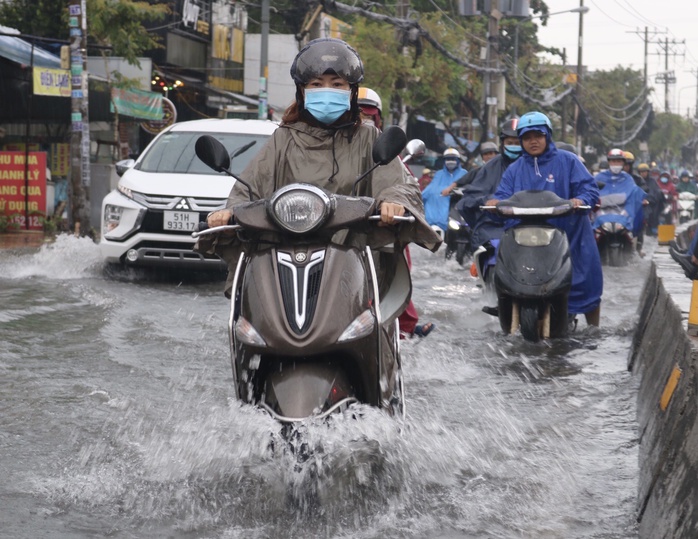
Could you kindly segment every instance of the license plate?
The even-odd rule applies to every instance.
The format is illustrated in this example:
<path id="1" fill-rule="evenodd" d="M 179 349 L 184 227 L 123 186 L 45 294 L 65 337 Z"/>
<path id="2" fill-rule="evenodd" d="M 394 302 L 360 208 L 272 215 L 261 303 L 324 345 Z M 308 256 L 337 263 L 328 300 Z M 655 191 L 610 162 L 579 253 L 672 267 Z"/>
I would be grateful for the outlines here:
<path id="1" fill-rule="evenodd" d="M 198 212 L 185 212 L 165 211 L 163 215 L 163 230 L 182 231 L 194 231 L 199 221 L 199 216 Z"/>

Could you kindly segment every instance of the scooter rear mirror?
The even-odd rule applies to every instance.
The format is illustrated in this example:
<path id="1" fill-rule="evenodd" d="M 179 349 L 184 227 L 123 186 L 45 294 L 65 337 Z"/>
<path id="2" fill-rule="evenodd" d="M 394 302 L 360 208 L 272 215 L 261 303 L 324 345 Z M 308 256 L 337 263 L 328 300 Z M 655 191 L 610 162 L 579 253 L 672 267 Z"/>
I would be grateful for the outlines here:
<path id="1" fill-rule="evenodd" d="M 390 162 L 400 154 L 407 144 L 407 138 L 405 132 L 399 127 L 395 125 L 391 125 L 380 135 L 373 145 L 372 156 L 374 162 L 378 165 L 384 165 Z"/>
<path id="2" fill-rule="evenodd" d="M 195 152 L 201 161 L 214 170 L 218 172 L 228 172 L 230 165 L 230 157 L 226 148 L 222 143 L 212 136 L 208 135 L 202 135 L 197 140 L 195 144 Z"/>

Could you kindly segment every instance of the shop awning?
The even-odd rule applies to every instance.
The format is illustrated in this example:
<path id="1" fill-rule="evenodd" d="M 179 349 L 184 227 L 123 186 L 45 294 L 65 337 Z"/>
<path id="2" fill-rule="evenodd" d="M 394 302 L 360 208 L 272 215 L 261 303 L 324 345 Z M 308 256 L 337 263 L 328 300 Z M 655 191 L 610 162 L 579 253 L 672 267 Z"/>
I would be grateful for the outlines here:
<path id="1" fill-rule="evenodd" d="M 0 56 L 8 59 L 14 62 L 25 65 L 33 65 L 39 67 L 56 68 L 60 68 L 60 58 L 53 54 L 20 38 L 1 34 L 21 34 L 17 30 L 0 25 Z"/>

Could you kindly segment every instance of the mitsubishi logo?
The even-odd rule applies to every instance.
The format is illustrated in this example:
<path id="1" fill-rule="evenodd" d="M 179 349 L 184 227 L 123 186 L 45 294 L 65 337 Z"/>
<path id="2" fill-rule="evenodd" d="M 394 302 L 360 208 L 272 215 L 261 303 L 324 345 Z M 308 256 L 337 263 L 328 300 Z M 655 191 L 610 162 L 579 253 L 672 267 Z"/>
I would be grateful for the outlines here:
<path id="1" fill-rule="evenodd" d="M 176 204 L 175 209 L 182 210 L 189 210 L 191 209 L 186 199 L 183 198 Z"/>

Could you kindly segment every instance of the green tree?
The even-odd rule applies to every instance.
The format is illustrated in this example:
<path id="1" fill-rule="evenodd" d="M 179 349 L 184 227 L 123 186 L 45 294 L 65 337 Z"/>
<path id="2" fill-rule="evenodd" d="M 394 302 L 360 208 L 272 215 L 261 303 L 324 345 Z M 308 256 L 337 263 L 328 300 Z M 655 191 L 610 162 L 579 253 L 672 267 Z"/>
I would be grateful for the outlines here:
<path id="1" fill-rule="evenodd" d="M 681 161 L 681 147 L 694 135 L 694 129 L 692 122 L 679 115 L 671 113 L 657 113 L 654 118 L 651 134 L 648 141 L 649 151 L 653 159 L 668 165 L 678 165 Z"/>
<path id="2" fill-rule="evenodd" d="M 109 47 L 111 56 L 123 56 L 129 63 L 137 64 L 137 57 L 145 51 L 159 47 L 157 35 L 148 31 L 146 23 L 161 20 L 169 11 L 166 4 L 152 4 L 146 1 L 128 0 L 87 0 L 88 23 L 88 48 L 92 46 Z M 0 4 L 0 24 L 14 28 L 25 34 L 47 38 L 69 40 L 68 13 L 69 0 L 7 0 Z"/>
<path id="3" fill-rule="evenodd" d="M 585 144 L 595 147 L 598 155 L 605 155 L 611 147 L 619 147 L 638 154 L 640 141 L 638 136 L 650 113 L 651 106 L 648 100 L 648 92 L 644 85 L 642 71 L 618 66 L 609 72 L 601 70 L 589 73 L 584 78 L 580 101 L 583 111 L 583 117 L 580 123 L 581 131 L 584 136 Z"/>

